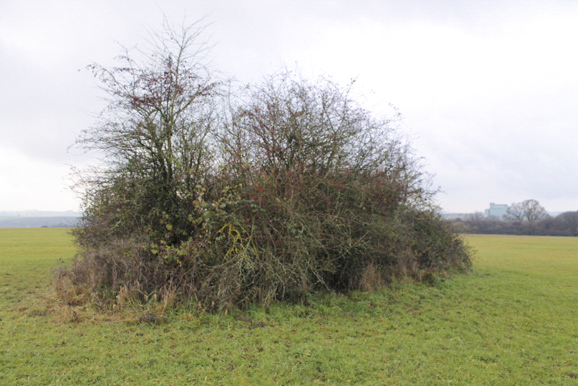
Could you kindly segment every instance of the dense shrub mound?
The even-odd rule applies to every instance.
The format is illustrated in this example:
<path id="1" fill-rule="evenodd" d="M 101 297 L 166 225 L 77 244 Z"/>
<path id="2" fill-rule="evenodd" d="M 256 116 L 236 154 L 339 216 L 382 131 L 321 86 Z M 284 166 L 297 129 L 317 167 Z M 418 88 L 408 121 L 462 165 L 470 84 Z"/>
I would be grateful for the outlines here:
<path id="1" fill-rule="evenodd" d="M 196 36 L 186 29 L 181 36 L 170 32 L 152 56 L 153 62 L 141 67 L 127 55 L 120 58 L 127 63 L 111 69 L 92 66 L 112 100 L 99 125 L 86 131 L 80 143 L 103 151 L 107 156 L 104 166 L 84 178 L 86 212 L 83 225 L 74 232 L 81 252 L 71 267 L 61 271 L 56 284 L 60 293 L 70 304 L 90 297 L 105 305 L 158 300 L 167 304 L 191 300 L 205 309 L 219 310 L 255 302 L 268 303 L 285 299 L 299 300 L 312 290 L 372 290 L 382 287 L 398 275 L 430 280 L 433 276 L 470 267 L 468 252 L 461 240 L 444 225 L 431 202 L 432 192 L 425 187 L 424 176 L 405 142 L 401 140 L 390 121 L 376 119 L 350 99 L 350 88 L 342 88 L 325 79 L 312 83 L 287 74 L 272 77 L 263 83 L 226 96 L 193 57 L 187 55 Z M 228 100 L 225 109 L 217 107 L 222 99 Z"/>

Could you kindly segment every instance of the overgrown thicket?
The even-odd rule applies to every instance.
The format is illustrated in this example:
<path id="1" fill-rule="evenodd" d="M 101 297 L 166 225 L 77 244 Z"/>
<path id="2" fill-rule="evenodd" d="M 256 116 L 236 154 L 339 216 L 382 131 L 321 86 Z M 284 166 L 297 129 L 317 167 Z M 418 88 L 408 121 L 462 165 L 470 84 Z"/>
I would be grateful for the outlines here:
<path id="1" fill-rule="evenodd" d="M 469 268 L 470 262 L 467 247 L 441 222 L 422 172 L 408 145 L 402 140 L 391 121 L 376 119 L 351 99 L 349 87 L 343 88 L 323 78 L 312 83 L 286 72 L 231 94 L 201 65 L 202 49 L 197 43 L 199 30 L 194 27 L 177 33 L 168 28 L 146 60 L 134 60 L 129 54 L 121 56 L 118 68 L 91 66 L 111 100 L 98 125 L 85 131 L 79 143 L 89 149 L 98 149 L 105 157 L 101 166 L 83 176 L 85 211 L 83 224 L 74 232 L 81 251 L 71 267 L 60 271 L 56 282 L 59 293 L 69 304 L 93 299 L 106 306 L 157 299 L 167 305 L 190 300 L 205 309 L 219 310 L 255 302 L 267 304 L 282 299 L 297 300 L 314 290 L 370 290 L 382 287 L 398 275 L 428 280 L 436 275 Z"/>

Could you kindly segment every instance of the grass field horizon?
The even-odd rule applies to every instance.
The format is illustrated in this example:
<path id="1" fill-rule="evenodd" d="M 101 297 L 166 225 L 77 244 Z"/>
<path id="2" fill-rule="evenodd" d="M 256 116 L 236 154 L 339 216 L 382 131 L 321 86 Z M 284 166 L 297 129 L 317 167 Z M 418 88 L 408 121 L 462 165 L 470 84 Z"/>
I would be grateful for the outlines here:
<path id="1" fill-rule="evenodd" d="M 228 315 L 208 315 L 185 309 L 166 313 L 160 324 L 139 323 L 139 311 L 120 315 L 100 314 L 93 310 L 59 308 L 50 298 L 52 277 L 61 260 L 69 263 L 75 251 L 70 235 L 63 229 L 0 229 L 0 385 L 316 385 L 578 385 L 578 238 L 474 235 L 464 237 L 477 251 L 472 272 L 430 285 L 400 282 L 381 293 L 313 296 L 310 305 L 278 304 L 267 310 L 258 307 Z"/>

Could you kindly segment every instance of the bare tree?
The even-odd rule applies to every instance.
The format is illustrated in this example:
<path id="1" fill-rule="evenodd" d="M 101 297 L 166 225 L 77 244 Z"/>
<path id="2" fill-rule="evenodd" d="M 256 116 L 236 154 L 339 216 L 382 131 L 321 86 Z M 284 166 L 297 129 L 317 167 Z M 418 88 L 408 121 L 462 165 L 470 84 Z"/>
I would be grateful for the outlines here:
<path id="1" fill-rule="evenodd" d="M 537 221 L 547 217 L 547 213 L 545 209 L 540 205 L 538 201 L 533 199 L 529 199 L 519 203 L 514 203 L 510 205 L 507 212 L 506 217 L 511 220 L 523 222 L 526 221 L 533 224 Z"/>
<path id="2" fill-rule="evenodd" d="M 117 59 L 118 66 L 106 67 L 96 64 L 89 66 L 106 94 L 108 105 L 101 115 L 98 124 L 84 131 L 77 143 L 88 150 L 95 149 L 105 155 L 103 165 L 94 173 L 87 176 L 85 204 L 88 222 L 94 224 L 106 220 L 108 233 L 126 234 L 137 228 L 161 233 L 176 222 L 185 222 L 188 214 L 182 211 L 183 200 L 192 197 L 196 186 L 202 183 L 211 168 L 213 154 L 211 136 L 214 131 L 214 97 L 218 94 L 219 82 L 215 81 L 203 63 L 205 46 L 198 38 L 203 28 L 197 23 L 177 31 L 166 23 L 161 33 L 153 35 L 148 50 L 126 50 Z"/>
<path id="3" fill-rule="evenodd" d="M 564 212 L 556 217 L 556 221 L 563 225 L 567 230 L 570 235 L 578 235 L 578 211 L 572 211 L 568 212 Z"/>

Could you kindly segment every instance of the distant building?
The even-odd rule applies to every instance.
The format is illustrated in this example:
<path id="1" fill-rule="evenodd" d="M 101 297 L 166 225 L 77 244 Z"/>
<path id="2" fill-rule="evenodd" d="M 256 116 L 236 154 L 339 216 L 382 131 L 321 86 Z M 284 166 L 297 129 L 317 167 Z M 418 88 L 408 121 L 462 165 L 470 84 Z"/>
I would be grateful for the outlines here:
<path id="1" fill-rule="evenodd" d="M 502 220 L 507 213 L 509 206 L 506 204 L 500 204 L 490 203 L 490 207 L 484 211 L 484 213 L 485 217 L 492 218 L 496 218 Z"/>

